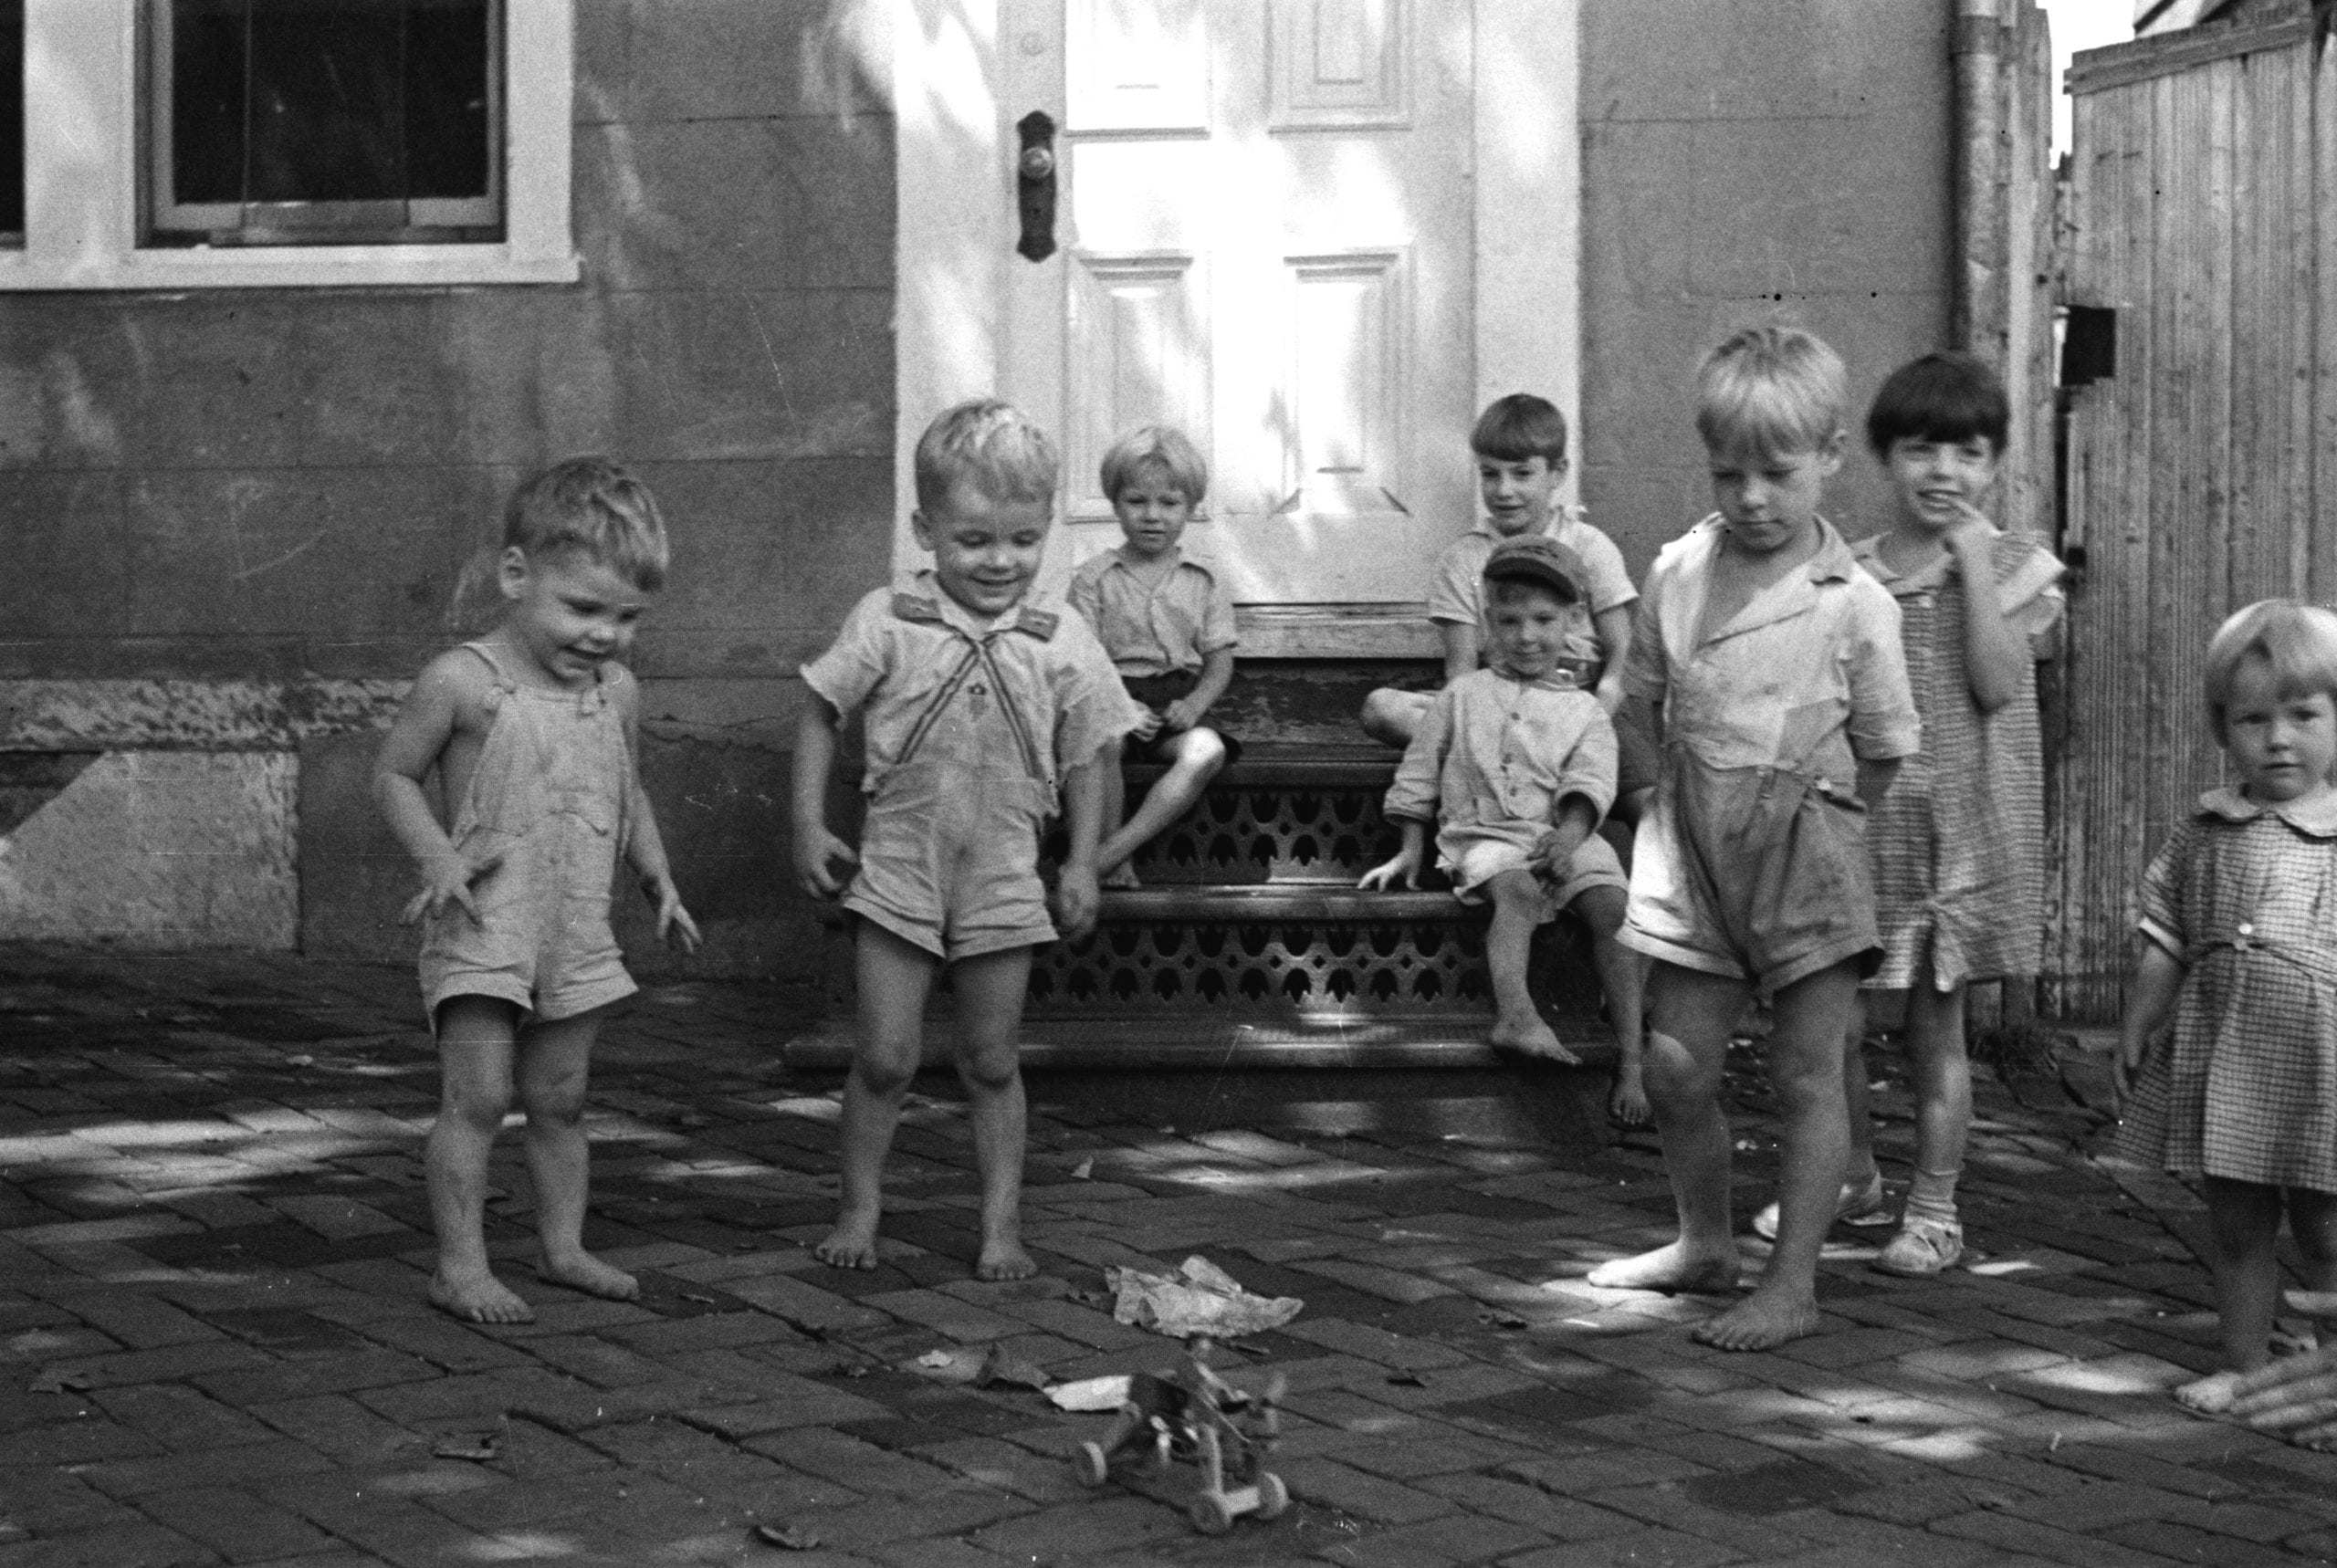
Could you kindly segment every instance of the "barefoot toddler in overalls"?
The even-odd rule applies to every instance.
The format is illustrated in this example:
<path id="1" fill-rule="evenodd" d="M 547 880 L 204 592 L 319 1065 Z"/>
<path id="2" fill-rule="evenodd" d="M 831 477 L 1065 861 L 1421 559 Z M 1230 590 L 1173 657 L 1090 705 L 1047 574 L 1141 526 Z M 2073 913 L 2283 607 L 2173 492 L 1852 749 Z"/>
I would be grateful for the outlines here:
<path id="1" fill-rule="evenodd" d="M 536 688 L 518 683 L 485 643 L 467 643 L 461 647 L 485 663 L 495 683 L 483 700 L 493 717 L 463 800 L 457 803 L 452 841 L 477 873 L 472 890 L 477 918 L 456 907 L 429 920 L 419 968 L 425 1004 L 433 1019 L 451 995 L 486 995 L 508 1000 L 546 1022 L 576 1016 L 635 992 L 611 926 L 612 888 L 630 825 L 636 784 L 612 689 L 630 676 L 620 667 L 603 664 L 582 692 Z"/>

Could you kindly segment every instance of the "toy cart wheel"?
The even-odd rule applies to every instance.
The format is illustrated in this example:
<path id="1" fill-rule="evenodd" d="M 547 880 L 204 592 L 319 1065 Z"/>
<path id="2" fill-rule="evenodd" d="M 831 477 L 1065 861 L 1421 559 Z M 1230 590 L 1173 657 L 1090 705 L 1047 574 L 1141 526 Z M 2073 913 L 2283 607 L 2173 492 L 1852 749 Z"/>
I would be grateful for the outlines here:
<path id="1" fill-rule="evenodd" d="M 1074 1475 L 1080 1484 L 1092 1489 L 1103 1486 L 1108 1479 L 1108 1458 L 1101 1446 L 1094 1442 L 1085 1442 L 1081 1444 L 1074 1458 Z"/>
<path id="2" fill-rule="evenodd" d="M 1203 1493 L 1193 1500 L 1189 1509 L 1189 1519 L 1195 1529 L 1207 1535 L 1221 1535 L 1228 1532 L 1232 1527 L 1234 1516 L 1224 1496 L 1213 1493 Z"/>
<path id="3" fill-rule="evenodd" d="M 1256 1480 L 1259 1500 L 1256 1511 L 1260 1520 L 1270 1521 L 1276 1519 L 1287 1511 L 1291 1500 L 1287 1488 L 1279 1477 L 1271 1472 L 1260 1472 Z"/>

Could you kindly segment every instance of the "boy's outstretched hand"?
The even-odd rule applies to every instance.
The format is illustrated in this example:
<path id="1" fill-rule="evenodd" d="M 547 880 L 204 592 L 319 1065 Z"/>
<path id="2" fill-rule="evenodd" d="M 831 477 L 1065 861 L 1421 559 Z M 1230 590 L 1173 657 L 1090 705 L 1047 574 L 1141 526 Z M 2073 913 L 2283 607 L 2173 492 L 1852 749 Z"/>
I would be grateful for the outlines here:
<path id="1" fill-rule="evenodd" d="M 655 911 L 655 932 L 659 940 L 686 953 L 696 953 L 703 939 L 695 922 L 684 906 L 670 875 L 659 875 L 645 879 L 642 885 L 645 894 Z"/>
<path id="2" fill-rule="evenodd" d="M 858 864 L 856 851 L 822 825 L 798 825 L 792 851 L 799 886 L 814 898 L 835 898 L 843 890 L 845 879 L 833 869 L 839 865 L 849 867 Z"/>
<path id="3" fill-rule="evenodd" d="M 1408 845 L 1392 859 L 1365 873 L 1358 880 L 1357 887 L 1364 890 L 1382 890 L 1388 888 L 1399 879 L 1410 888 L 1418 890 L 1422 856 Z"/>
<path id="4" fill-rule="evenodd" d="M 459 852 L 451 851 L 423 863 L 424 887 L 405 906 L 401 917 L 402 924 L 412 925 L 426 916 L 436 917 L 445 915 L 450 907 L 459 907 L 476 924 L 480 919 L 469 886 L 502 863 L 499 854 L 474 867 Z"/>

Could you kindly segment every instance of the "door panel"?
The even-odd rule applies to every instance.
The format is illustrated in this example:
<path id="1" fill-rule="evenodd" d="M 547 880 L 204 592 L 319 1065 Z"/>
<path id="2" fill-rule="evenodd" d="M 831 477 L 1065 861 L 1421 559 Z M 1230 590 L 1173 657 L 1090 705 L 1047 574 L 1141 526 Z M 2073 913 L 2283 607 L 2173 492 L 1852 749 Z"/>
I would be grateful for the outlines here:
<path id="1" fill-rule="evenodd" d="M 1000 110 L 1009 122 L 1036 107 L 1060 115 L 1058 254 L 1009 268 L 1004 391 L 1064 434 L 1069 548 L 1052 552 L 1057 572 L 1117 541 L 1094 472 L 1104 448 L 1131 423 L 1163 419 L 1185 428 L 1211 459 L 1212 494 L 1189 545 L 1225 570 L 1242 604 L 1417 603 L 1435 552 L 1472 520 L 1466 437 L 1473 397 L 1469 6 L 1439 7 L 1434 36 L 1410 0 L 1009 0 L 1007 37 L 1018 39 Z"/>

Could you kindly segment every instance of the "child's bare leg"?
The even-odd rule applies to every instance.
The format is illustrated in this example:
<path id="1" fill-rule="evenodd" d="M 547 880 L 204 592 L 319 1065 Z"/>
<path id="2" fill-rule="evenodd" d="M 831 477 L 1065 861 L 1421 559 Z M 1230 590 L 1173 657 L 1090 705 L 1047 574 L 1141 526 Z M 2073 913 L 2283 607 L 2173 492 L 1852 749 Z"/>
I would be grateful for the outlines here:
<path id="1" fill-rule="evenodd" d="M 1221 737 L 1205 727 L 1188 730 L 1165 743 L 1162 749 L 1170 758 L 1170 769 L 1154 783 L 1136 813 L 1121 825 L 1117 812 L 1107 810 L 1105 821 L 1118 824 L 1102 841 L 1097 853 L 1098 869 L 1107 876 L 1129 862 L 1136 851 L 1172 825 L 1200 800 L 1209 782 L 1223 768 L 1226 752 Z M 1116 769 L 1106 769 L 1106 792 L 1124 786 L 1110 782 L 1118 777 Z"/>
<path id="2" fill-rule="evenodd" d="M 1762 1351 L 1816 1332 L 1820 1322 L 1814 1281 L 1824 1238 L 1834 1218 L 1848 1144 L 1843 1090 L 1841 1040 L 1858 985 L 1854 968 L 1847 962 L 1801 979 L 1776 993 L 1767 1070 L 1783 1113 L 1778 1231 L 1771 1259 L 1756 1289 L 1745 1301 L 1696 1328 L 1694 1338 L 1725 1350 Z"/>
<path id="3" fill-rule="evenodd" d="M 1735 1289 L 1741 1268 L 1729 1217 L 1730 1131 L 1719 1094 L 1728 1037 L 1751 990 L 1747 983 L 1657 961 L 1647 986 L 1651 1018 L 1644 1054 L 1644 1074 L 1679 1217 L 1680 1239 L 1654 1251 L 1604 1263 L 1588 1276 L 1589 1283 L 1611 1288 L 1718 1292 Z"/>
<path id="4" fill-rule="evenodd" d="M 584 1250 L 582 1235 L 589 1186 L 589 1145 L 582 1120 L 587 1102 L 590 1056 L 603 1011 L 599 1010 L 524 1030 L 518 1042 L 517 1071 L 519 1101 L 526 1115 L 524 1146 L 534 1189 L 544 1278 L 607 1300 L 631 1300 L 640 1293 L 635 1279 Z"/>
<path id="5" fill-rule="evenodd" d="M 1580 1059 L 1566 1048 L 1535 1007 L 1529 984 L 1532 940 L 1535 930 L 1549 918 L 1548 901 L 1534 873 L 1522 869 L 1499 873 L 1486 884 L 1495 909 L 1486 942 L 1487 959 L 1497 1014 L 1488 1038 L 1492 1044 L 1524 1055 L 1577 1065 Z"/>
<path id="6" fill-rule="evenodd" d="M 483 1237 L 483 1214 L 492 1143 L 511 1103 L 515 1041 L 519 1009 L 494 997 L 468 996 L 450 998 L 440 1007 L 436 1021 L 442 1080 L 441 1109 L 424 1146 L 425 1181 L 437 1244 L 437 1261 L 427 1295 L 441 1309 L 467 1321 L 489 1324 L 532 1322 L 532 1309 L 492 1275 Z"/>
<path id="7" fill-rule="evenodd" d="M 1106 835 L 1123 825 L 1126 811 L 1126 779 L 1122 766 L 1116 764 L 1101 768 L 1102 800 L 1100 803 L 1100 817 Z M 1117 866 L 1099 865 L 1099 876 L 1102 885 L 1126 887 L 1140 885 L 1132 868 L 1124 861 Z"/>
<path id="8" fill-rule="evenodd" d="M 1885 1249 L 1877 1265 L 1891 1272 L 1914 1276 L 1934 1274 L 1954 1263 L 1962 1253 L 1962 1237 L 1954 1194 L 1965 1154 L 1972 1112 L 1971 1077 L 1965 1041 L 1965 989 L 1960 985 L 1944 992 L 1933 987 L 1927 966 L 1909 994 L 1904 1040 L 1916 1102 L 1914 1171 L 1898 1234 Z"/>
<path id="9" fill-rule="evenodd" d="M 2337 1347 L 2337 1194 L 2291 1186 L 2286 1193 L 2289 1223 L 2301 1258 L 2304 1290 L 2289 1302 L 2292 1309 L 2316 1319 L 2318 1343 L 2324 1352 Z"/>
<path id="10" fill-rule="evenodd" d="M 1631 1128 L 1648 1125 L 1651 1118 L 1644 1084 L 1644 996 L 1647 959 L 1616 940 L 1625 916 L 1626 896 L 1620 888 L 1591 887 L 1577 897 L 1571 906 L 1591 930 L 1593 965 L 1598 974 L 1619 1052 L 1616 1079 L 1609 1102 L 1609 1113 L 1617 1123 Z"/>
<path id="11" fill-rule="evenodd" d="M 1854 995 L 1842 1039 L 1844 1094 L 1850 1143 L 1842 1186 L 1868 1186 L 1879 1173 L 1874 1155 L 1874 1135 L 1870 1074 L 1863 1050 L 1868 1013 L 1866 993 L 1862 990 Z"/>
<path id="12" fill-rule="evenodd" d="M 983 1281 L 1031 1278 L 1037 1269 L 1021 1241 L 1020 1206 L 1026 1139 L 1026 1102 L 1019 1067 L 1020 1030 L 1030 970 L 1031 948 L 1022 947 L 961 960 L 953 971 L 958 1026 L 957 1068 L 969 1095 L 982 1195 L 981 1247 L 975 1272 Z"/>
<path id="13" fill-rule="evenodd" d="M 841 1124 L 841 1188 L 839 1216 L 829 1235 L 814 1248 L 815 1257 L 835 1268 L 875 1269 L 883 1167 L 896 1127 L 901 1106 L 920 1063 L 924 1006 L 939 958 L 865 918 L 857 925 L 855 957 L 859 1036 L 845 1086 Z"/>
<path id="14" fill-rule="evenodd" d="M 2279 1269 L 2275 1246 L 2282 1208 L 2282 1193 L 2278 1187 L 2211 1176 L 2205 1178 L 2205 1197 L 2208 1211 L 2213 1286 L 2227 1369 L 2178 1387 L 2175 1396 L 2188 1407 L 2205 1413 L 2219 1413 L 2230 1404 L 2238 1377 L 2269 1361 L 2269 1342 L 2279 1296 Z"/>
<path id="15" fill-rule="evenodd" d="M 1428 695 L 1390 688 L 1377 688 L 1368 694 L 1359 716 L 1360 726 L 1369 737 L 1398 748 L 1408 747 L 1430 700 Z"/>

